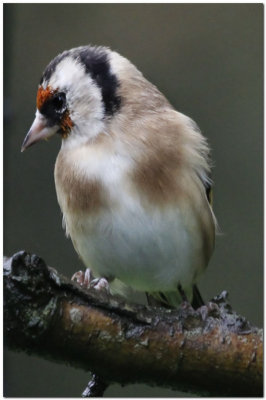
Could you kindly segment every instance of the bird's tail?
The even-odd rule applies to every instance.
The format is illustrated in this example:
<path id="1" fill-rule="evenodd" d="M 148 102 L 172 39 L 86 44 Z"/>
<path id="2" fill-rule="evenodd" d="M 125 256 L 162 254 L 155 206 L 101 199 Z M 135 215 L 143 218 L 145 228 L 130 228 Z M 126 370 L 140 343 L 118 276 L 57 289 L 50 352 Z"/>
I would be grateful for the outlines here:
<path id="1" fill-rule="evenodd" d="M 166 292 L 146 293 L 148 304 L 152 306 L 159 306 L 169 308 L 175 308 L 179 307 L 182 302 L 186 301 L 190 302 L 193 308 L 196 309 L 205 304 L 197 286 L 195 284 L 189 289 L 184 290 L 179 284 L 178 290 L 170 292 Z"/>

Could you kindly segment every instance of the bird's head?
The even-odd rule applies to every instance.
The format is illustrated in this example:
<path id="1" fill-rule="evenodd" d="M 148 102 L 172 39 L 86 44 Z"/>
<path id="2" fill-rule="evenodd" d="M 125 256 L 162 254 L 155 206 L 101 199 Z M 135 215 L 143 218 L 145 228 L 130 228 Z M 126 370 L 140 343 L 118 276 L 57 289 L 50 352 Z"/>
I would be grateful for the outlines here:
<path id="1" fill-rule="evenodd" d="M 104 125 L 108 119 L 119 111 L 121 101 L 118 93 L 119 83 L 117 76 L 112 70 L 110 58 L 112 53 L 108 48 L 100 47 L 84 46 L 61 53 L 48 64 L 42 76 L 37 93 L 36 107 L 37 106 L 35 119 L 29 131 L 24 140 L 21 151 L 23 151 L 38 141 L 47 139 L 57 133 L 62 137 L 64 146 L 87 141 L 95 137 L 104 129 Z"/>

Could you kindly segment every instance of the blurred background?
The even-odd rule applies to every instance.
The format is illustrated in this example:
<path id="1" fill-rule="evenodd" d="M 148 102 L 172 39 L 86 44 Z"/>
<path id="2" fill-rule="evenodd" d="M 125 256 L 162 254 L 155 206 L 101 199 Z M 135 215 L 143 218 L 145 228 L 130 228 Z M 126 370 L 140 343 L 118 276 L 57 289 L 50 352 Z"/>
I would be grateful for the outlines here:
<path id="1" fill-rule="evenodd" d="M 55 159 L 60 147 L 59 137 L 47 143 L 42 143 L 22 154 L 20 147 L 34 117 L 37 86 L 43 70 L 49 61 L 65 49 L 88 44 L 106 45 L 130 59 L 166 96 L 176 109 L 190 116 L 197 122 L 212 147 L 214 190 L 214 208 L 222 234 L 217 237 L 216 249 L 209 267 L 198 285 L 206 301 L 226 289 L 229 293 L 232 307 L 260 327 L 263 323 L 263 4 L 160 4 L 4 4 L 4 251 L 7 256 L 22 249 L 41 255 L 46 262 L 68 276 L 83 266 L 75 253 L 70 240 L 66 239 L 61 226 L 61 215 L 56 198 L 53 175 Z M 5 396 L 34 397 L 79 397 L 89 378 L 89 373 L 20 353 L 4 352 L 4 378 Z M 186 394 L 160 388 L 153 388 L 143 385 L 133 385 L 122 388 L 113 384 L 105 393 L 105 397 L 178 397 Z"/>

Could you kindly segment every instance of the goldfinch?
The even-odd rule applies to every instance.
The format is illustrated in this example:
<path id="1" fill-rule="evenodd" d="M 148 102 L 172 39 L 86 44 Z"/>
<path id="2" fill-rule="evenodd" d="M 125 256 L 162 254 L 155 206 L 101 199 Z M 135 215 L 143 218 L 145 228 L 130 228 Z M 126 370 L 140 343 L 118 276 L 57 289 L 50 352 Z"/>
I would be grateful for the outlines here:
<path id="1" fill-rule="evenodd" d="M 43 73 L 37 92 L 37 107 L 35 119 L 22 145 L 22 151 L 37 142 L 57 134 L 62 138 L 62 145 L 56 160 L 54 174 L 57 197 L 62 213 L 66 233 L 72 240 L 75 250 L 88 269 L 84 279 L 89 285 L 93 282 L 100 287 L 108 283 L 112 293 L 142 292 L 147 294 L 149 300 L 171 307 L 177 307 L 184 298 L 192 301 L 192 295 L 201 300 L 196 284 L 199 277 L 206 268 L 214 248 L 216 224 L 215 217 L 210 204 L 210 192 L 211 188 L 209 147 L 206 140 L 193 120 L 174 109 L 157 87 L 150 83 L 130 61 L 106 47 L 84 46 L 62 52 L 50 62 Z M 81 282 L 80 273 L 74 276 Z"/>

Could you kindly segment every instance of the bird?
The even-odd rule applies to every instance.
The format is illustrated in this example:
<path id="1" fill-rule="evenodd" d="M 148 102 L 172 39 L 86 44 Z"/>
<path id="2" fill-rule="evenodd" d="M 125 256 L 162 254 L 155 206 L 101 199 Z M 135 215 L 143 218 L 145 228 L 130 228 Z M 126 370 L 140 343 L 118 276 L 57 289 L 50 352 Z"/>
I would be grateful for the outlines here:
<path id="1" fill-rule="evenodd" d="M 77 253 L 87 269 L 74 273 L 74 279 L 88 287 L 108 290 L 113 294 L 123 295 L 126 300 L 133 293 L 147 296 L 148 303 L 176 309 L 184 300 L 199 306 L 204 303 L 197 287 L 198 280 L 206 268 L 214 249 L 217 224 L 212 207 L 212 190 L 210 146 L 195 122 L 191 118 L 176 110 L 154 84 L 148 81 L 132 62 L 108 47 L 88 45 L 64 51 L 55 57 L 44 70 L 37 91 L 35 119 L 22 144 L 21 152 L 36 143 L 56 135 L 61 138 L 61 147 L 55 163 L 54 177 L 57 197 L 63 216 L 63 226 Z"/>

